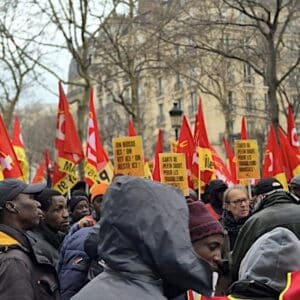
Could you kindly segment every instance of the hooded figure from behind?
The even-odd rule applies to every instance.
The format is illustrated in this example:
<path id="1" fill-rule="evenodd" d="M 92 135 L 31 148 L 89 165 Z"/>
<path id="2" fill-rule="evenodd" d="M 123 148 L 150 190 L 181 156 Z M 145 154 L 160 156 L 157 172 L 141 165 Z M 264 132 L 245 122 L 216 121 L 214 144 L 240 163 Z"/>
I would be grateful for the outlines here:
<path id="1" fill-rule="evenodd" d="M 71 299 L 108 300 L 118 299 L 127 300 L 137 299 L 150 300 L 168 299 L 163 295 L 162 283 L 165 281 L 184 290 L 193 289 L 205 295 L 210 295 L 212 284 L 211 280 L 212 275 L 210 265 L 195 254 L 189 235 L 189 221 L 188 208 L 185 199 L 180 191 L 170 186 L 135 177 L 123 176 L 116 179 L 109 188 L 104 198 L 103 212 L 100 222 L 100 242 L 98 248 L 99 255 L 105 262 L 104 272 L 97 276 Z"/>
<path id="2" fill-rule="evenodd" d="M 299 258 L 300 254 L 300 241 L 292 231 L 282 227 L 278 227 L 261 236 L 251 247 L 243 259 L 239 271 L 239 280 L 231 286 L 231 295 L 240 299 L 265 299 L 272 300 L 279 299 L 279 295 L 285 288 L 287 281 L 287 273 L 298 270 L 300 269 L 300 262 Z"/>

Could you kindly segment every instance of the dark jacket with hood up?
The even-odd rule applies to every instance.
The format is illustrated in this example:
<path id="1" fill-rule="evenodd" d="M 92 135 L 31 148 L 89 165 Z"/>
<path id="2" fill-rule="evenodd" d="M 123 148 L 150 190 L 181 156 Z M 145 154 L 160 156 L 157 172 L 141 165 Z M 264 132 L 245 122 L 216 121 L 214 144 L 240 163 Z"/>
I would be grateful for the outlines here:
<path id="1" fill-rule="evenodd" d="M 108 300 L 120 299 L 125 300 L 141 299 L 146 300 L 160 300 L 167 299 L 163 293 L 162 282 L 166 281 L 185 290 L 190 288 L 206 295 L 211 293 L 212 281 L 212 274 L 209 264 L 197 256 L 193 250 L 189 235 L 188 220 L 188 210 L 185 198 L 180 191 L 170 186 L 135 177 L 120 176 L 112 183 L 104 197 L 103 212 L 100 222 L 100 242 L 98 248 L 98 254 L 106 263 L 104 271 L 90 282 L 71 299 Z"/>
<path id="2" fill-rule="evenodd" d="M 300 201 L 297 197 L 290 193 L 282 190 L 276 190 L 265 195 L 261 202 L 257 204 L 252 212 L 252 216 L 248 219 L 239 232 L 232 254 L 232 280 L 235 281 L 238 279 L 238 273 L 241 262 L 247 252 L 252 245 L 259 237 L 277 227 L 283 227 L 291 230 L 300 240 Z"/>
<path id="3" fill-rule="evenodd" d="M 10 227 L 0 224 L 0 299 L 11 300 L 49 300 L 60 299 L 59 292 L 58 281 L 55 269 L 50 261 L 41 252 L 38 246 L 34 241 L 30 241 L 25 234 Z"/>

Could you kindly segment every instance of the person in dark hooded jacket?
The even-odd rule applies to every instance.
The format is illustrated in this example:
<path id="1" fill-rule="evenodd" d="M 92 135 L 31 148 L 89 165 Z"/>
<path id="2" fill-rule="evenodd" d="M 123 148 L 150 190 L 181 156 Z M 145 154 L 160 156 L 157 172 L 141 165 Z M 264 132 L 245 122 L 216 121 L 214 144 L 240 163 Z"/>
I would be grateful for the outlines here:
<path id="1" fill-rule="evenodd" d="M 238 235 L 232 254 L 232 281 L 236 281 L 238 278 L 238 271 L 240 267 L 240 264 L 245 255 L 254 242 L 262 235 L 277 227 L 283 227 L 289 229 L 300 239 L 300 199 L 288 192 L 280 188 L 283 187 L 273 180 L 268 179 L 268 180 L 263 179 L 258 184 L 260 191 L 260 198 L 253 210 L 250 218 L 245 222 Z"/>
<path id="2" fill-rule="evenodd" d="M 103 210 L 100 222 L 98 253 L 105 263 L 103 272 L 86 285 L 71 299 L 78 300 L 82 299 L 97 300 L 113 300 L 117 299 L 128 300 L 138 299 L 149 300 L 167 299 L 163 293 L 163 282 L 166 281 L 185 290 L 191 288 L 205 295 L 210 295 L 212 287 L 212 272 L 209 264 L 196 255 L 192 246 L 189 234 L 189 221 L 187 204 L 181 192 L 173 187 L 141 178 L 127 176 L 123 176 L 115 179 L 109 188 L 104 198 Z"/>

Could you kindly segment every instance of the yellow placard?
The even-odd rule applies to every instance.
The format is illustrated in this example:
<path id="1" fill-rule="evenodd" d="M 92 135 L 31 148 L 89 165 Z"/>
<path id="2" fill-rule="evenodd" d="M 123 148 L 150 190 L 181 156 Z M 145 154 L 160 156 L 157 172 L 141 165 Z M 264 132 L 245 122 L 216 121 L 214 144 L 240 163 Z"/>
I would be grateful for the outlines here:
<path id="1" fill-rule="evenodd" d="M 189 195 L 188 181 L 187 176 L 186 163 L 185 158 L 185 154 L 181 153 L 159 153 L 159 160 L 160 172 L 161 182 L 180 188 L 185 196 Z"/>
<path id="2" fill-rule="evenodd" d="M 200 171 L 214 171 L 214 166 L 211 149 L 207 148 L 197 147 L 198 154 L 199 164 Z"/>
<path id="3" fill-rule="evenodd" d="M 260 171 L 259 158 L 257 140 L 236 140 L 235 143 L 236 164 L 237 174 L 237 179 L 256 179 L 260 178 Z"/>
<path id="4" fill-rule="evenodd" d="M 119 174 L 144 177 L 144 157 L 143 153 L 142 140 L 141 136 L 133 136 L 131 137 L 121 137 L 113 138 L 112 142 L 113 142 L 114 163 L 115 173 Z"/>

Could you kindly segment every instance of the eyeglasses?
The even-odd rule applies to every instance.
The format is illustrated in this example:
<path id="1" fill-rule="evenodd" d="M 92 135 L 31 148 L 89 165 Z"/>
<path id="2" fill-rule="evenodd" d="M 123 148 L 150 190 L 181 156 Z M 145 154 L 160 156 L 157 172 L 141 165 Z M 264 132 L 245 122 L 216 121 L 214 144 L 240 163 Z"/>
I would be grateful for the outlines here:
<path id="1" fill-rule="evenodd" d="M 226 203 L 231 204 L 234 206 L 237 206 L 242 204 L 243 202 L 248 203 L 249 203 L 249 199 L 247 198 L 241 198 L 243 199 L 238 199 L 233 201 L 229 201 Z"/>

